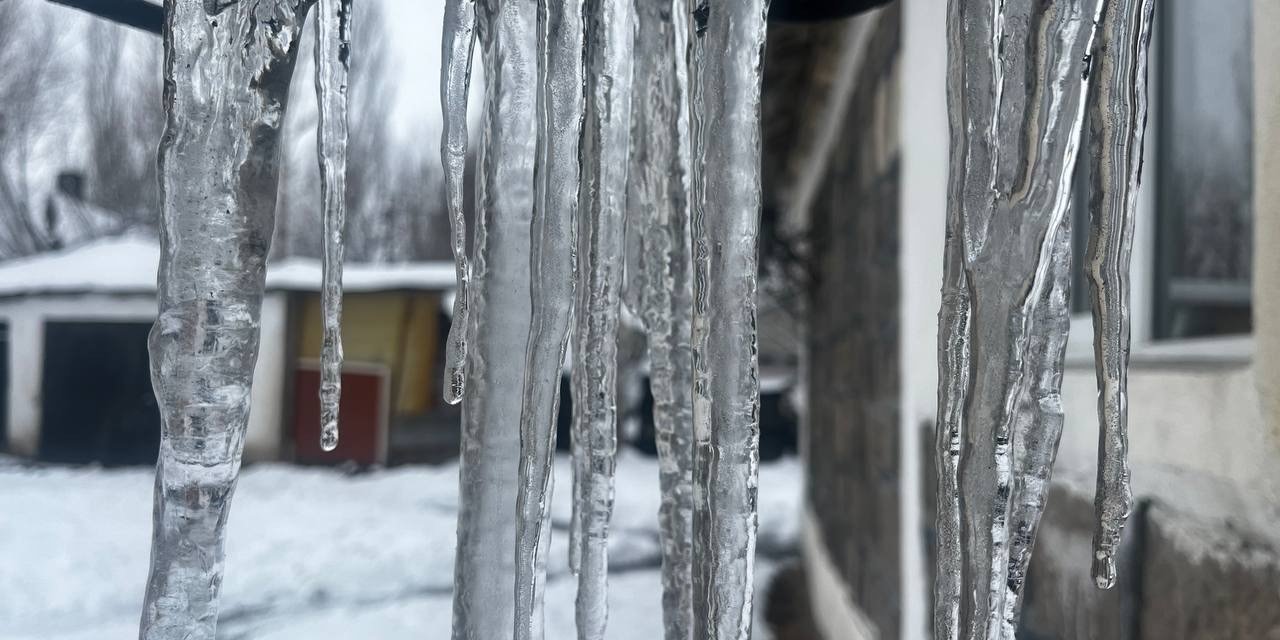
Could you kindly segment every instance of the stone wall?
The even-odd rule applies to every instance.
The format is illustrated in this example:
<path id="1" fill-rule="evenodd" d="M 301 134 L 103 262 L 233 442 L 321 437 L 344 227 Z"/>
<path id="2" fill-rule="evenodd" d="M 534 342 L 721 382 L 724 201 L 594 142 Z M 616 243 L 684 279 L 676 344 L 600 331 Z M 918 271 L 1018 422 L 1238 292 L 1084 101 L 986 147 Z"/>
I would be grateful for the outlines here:
<path id="1" fill-rule="evenodd" d="M 1273 515 L 1249 506 L 1257 503 L 1245 490 L 1226 481 L 1178 469 L 1135 469 L 1137 508 L 1124 537 L 1120 583 L 1109 592 L 1095 589 L 1089 575 L 1093 488 L 1092 477 L 1082 473 L 1062 472 L 1054 484 L 1028 580 L 1026 605 L 1019 637 L 1029 640 L 1188 640 L 1246 639 L 1271 640 L 1280 638 L 1280 544 Z"/>

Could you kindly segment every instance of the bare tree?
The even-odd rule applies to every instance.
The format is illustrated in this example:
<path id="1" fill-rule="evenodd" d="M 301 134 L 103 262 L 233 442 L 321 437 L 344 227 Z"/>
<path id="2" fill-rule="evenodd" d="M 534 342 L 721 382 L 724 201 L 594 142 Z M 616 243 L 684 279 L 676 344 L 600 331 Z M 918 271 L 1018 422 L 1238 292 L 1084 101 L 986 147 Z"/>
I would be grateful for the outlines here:
<path id="1" fill-rule="evenodd" d="M 409 144 L 397 136 L 391 118 L 399 97 L 399 88 L 391 79 L 392 60 L 384 2 L 372 0 L 357 4 L 353 18 L 353 51 L 349 91 L 350 115 L 347 184 L 347 257 L 353 261 L 394 262 L 446 257 L 448 253 L 442 197 L 440 169 L 434 154 L 435 144 Z M 275 255 L 317 256 L 320 250 L 318 184 L 314 139 L 316 122 L 311 62 L 304 57 L 299 60 L 292 89 L 290 113 L 286 128 L 286 158 L 278 207 Z M 309 29 L 301 46 L 303 51 L 309 51 Z"/>
<path id="2" fill-rule="evenodd" d="M 160 43 L 148 35 L 128 31 L 125 27 L 104 21 L 95 21 L 89 32 L 88 40 L 95 49 L 87 64 L 85 87 L 86 112 L 89 128 L 89 152 L 87 163 L 90 201 L 119 215 L 126 225 L 155 227 L 158 217 L 156 151 L 163 126 L 163 111 L 161 101 L 161 76 Z"/>
<path id="3" fill-rule="evenodd" d="M 54 248 L 55 243 L 43 218 L 44 210 L 40 192 L 33 183 L 32 166 L 37 158 L 41 142 L 50 133 L 59 105 L 53 89 L 64 81 L 62 58 L 58 55 L 62 34 L 44 12 L 35 10 L 29 1 L 9 0 L 0 2 L 0 68 L 5 70 L 0 76 L 0 259 L 22 256 Z"/>

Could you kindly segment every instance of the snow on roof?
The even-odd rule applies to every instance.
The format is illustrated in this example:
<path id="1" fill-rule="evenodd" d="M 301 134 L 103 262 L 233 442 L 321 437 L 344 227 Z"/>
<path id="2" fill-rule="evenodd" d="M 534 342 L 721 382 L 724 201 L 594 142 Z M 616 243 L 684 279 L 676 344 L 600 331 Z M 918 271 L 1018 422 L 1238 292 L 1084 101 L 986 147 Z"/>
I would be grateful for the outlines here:
<path id="1" fill-rule="evenodd" d="M 62 251 L 48 253 L 0 263 L 0 297 L 49 294 L 106 293 L 154 293 L 156 288 L 159 247 L 154 239 L 134 234 L 108 238 Z M 348 263 L 344 270 L 344 290 L 348 292 L 366 292 L 400 290 L 444 290 L 454 288 L 455 278 L 452 262 L 420 262 L 396 264 L 376 264 Z M 304 258 L 289 258 L 268 264 L 267 288 L 276 290 L 319 291 L 321 279 L 321 265 L 319 260 Z"/>

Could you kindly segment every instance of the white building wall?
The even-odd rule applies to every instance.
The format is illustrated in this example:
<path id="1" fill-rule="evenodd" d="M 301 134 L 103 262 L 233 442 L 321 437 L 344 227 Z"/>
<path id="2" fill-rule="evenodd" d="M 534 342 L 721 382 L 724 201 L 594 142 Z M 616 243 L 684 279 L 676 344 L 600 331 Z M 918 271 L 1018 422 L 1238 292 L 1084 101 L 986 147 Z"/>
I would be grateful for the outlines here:
<path id="1" fill-rule="evenodd" d="M 33 296 L 0 300 L 0 321 L 9 324 L 10 339 L 9 368 L 10 372 L 8 430 L 8 450 L 15 455 L 32 456 L 38 454 L 42 397 L 41 392 L 45 322 L 52 321 L 81 321 L 152 322 L 156 316 L 157 305 L 153 294 L 84 294 L 64 296 Z M 252 409 L 246 440 L 246 459 L 274 459 L 279 457 L 286 371 L 287 297 L 283 292 L 269 292 L 264 300 L 262 315 L 262 344 L 251 393 Z"/>
<path id="2" fill-rule="evenodd" d="M 945 0 L 903 0 L 900 126 L 902 138 L 901 189 L 902 340 L 901 489 L 903 497 L 901 515 L 903 578 L 902 637 L 911 640 L 928 637 L 927 582 L 922 496 L 924 471 L 934 461 L 922 455 L 929 443 L 922 441 L 925 426 L 932 423 L 936 410 L 937 360 L 937 315 L 940 308 L 948 165 L 948 126 L 945 90 L 946 81 Z"/>

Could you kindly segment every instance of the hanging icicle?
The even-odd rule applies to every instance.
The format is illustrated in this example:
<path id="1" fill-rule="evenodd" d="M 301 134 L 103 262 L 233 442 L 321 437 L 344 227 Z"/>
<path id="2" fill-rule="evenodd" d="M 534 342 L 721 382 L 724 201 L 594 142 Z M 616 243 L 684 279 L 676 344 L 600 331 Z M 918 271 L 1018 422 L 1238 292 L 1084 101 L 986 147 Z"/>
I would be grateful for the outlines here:
<path id="1" fill-rule="evenodd" d="M 1020 579 L 1019 558 L 1030 549 L 1057 443 L 1054 402 L 1061 384 L 1060 344 L 1067 331 L 1065 294 L 1054 289 L 1068 259 L 1061 247 L 1086 93 L 1087 57 L 1101 0 L 1042 3 L 1029 0 L 951 0 L 948 20 L 949 68 L 948 91 L 952 137 L 952 164 L 940 340 L 939 449 L 939 557 L 934 616 L 935 638 L 1011 638 L 1018 602 L 1010 603 L 1010 576 Z"/>
<path id="2" fill-rule="evenodd" d="M 347 160 L 347 81 L 350 59 L 350 36 L 351 0 L 319 0 L 316 14 L 315 78 L 319 117 L 317 139 L 324 231 L 322 289 L 323 331 L 320 396 L 321 408 L 321 449 L 330 452 L 337 447 L 339 435 L 339 412 L 343 355 L 341 335 L 342 281 L 345 226 L 345 179 Z"/>
<path id="3" fill-rule="evenodd" d="M 455 265 L 457 287 L 455 292 L 452 323 L 447 337 L 443 398 L 450 404 L 459 404 L 465 392 L 467 350 L 469 275 L 466 241 L 467 233 L 464 209 L 464 179 L 468 141 L 468 126 L 467 115 L 475 32 L 476 0 L 446 0 L 443 23 L 442 48 L 441 100 L 444 124 L 441 140 L 441 154 L 444 171 L 445 195 L 451 230 L 451 244 Z"/>
<path id="4" fill-rule="evenodd" d="M 530 271 L 532 309 L 520 421 L 520 447 L 517 537 L 515 552 L 516 583 L 514 612 L 516 638 L 533 639 L 541 623 L 535 617 L 545 573 L 547 537 L 561 374 L 567 347 L 577 273 L 575 248 L 580 169 L 578 158 L 583 115 L 583 0 L 539 0 L 537 19 L 537 124 L 538 130 Z"/>
<path id="5" fill-rule="evenodd" d="M 158 317 L 149 339 L 153 383 L 161 415 L 162 431 L 157 467 L 151 560 L 139 636 L 146 640 L 214 640 L 224 556 L 225 524 L 239 469 L 248 420 L 250 391 L 259 342 L 259 320 L 264 290 L 266 261 L 274 225 L 280 134 L 307 1 L 285 0 L 215 5 L 201 0 L 175 0 L 166 3 L 164 28 L 166 124 L 159 151 L 161 252 L 158 287 Z M 321 102 L 340 103 L 340 84 L 330 85 Z M 334 128 L 327 149 L 340 154 L 341 132 Z"/>
<path id="6" fill-rule="evenodd" d="M 1071 229 L 1069 223 L 1064 223 L 1046 240 L 1049 244 L 1046 283 L 1028 321 L 1028 335 L 1022 375 L 1027 382 L 1013 417 L 1013 482 L 1009 525 L 1009 558 L 1006 579 L 1007 590 L 1001 622 L 1001 638 L 1015 638 L 1025 584 L 1038 527 L 1043 514 L 1064 421 L 1062 400 L 1060 391 L 1070 322 Z"/>
<path id="7" fill-rule="evenodd" d="M 477 4 L 476 24 L 485 68 L 485 113 L 478 165 L 474 259 L 469 276 L 467 332 L 466 393 L 463 398 L 457 559 L 455 565 L 453 637 L 457 640 L 490 640 L 513 636 L 515 570 L 512 559 L 515 545 L 521 409 L 524 367 L 511 365 L 512 354 L 526 354 L 531 323 L 530 234 L 534 204 L 537 97 L 536 3 L 505 0 L 480 0 Z M 532 616 L 540 634 L 541 609 Z M 453 56 L 454 66 L 465 62 Z M 446 112 L 458 106 L 445 104 Z"/>
<path id="8" fill-rule="evenodd" d="M 693 534 L 693 611 L 695 639 L 747 639 L 751 637 L 752 587 L 755 547 L 759 425 L 758 355 L 756 329 L 757 252 L 761 201 L 760 148 L 760 94 L 767 2 L 759 0 L 717 3 L 695 0 L 690 28 L 690 63 L 693 201 L 691 222 L 694 269 L 692 335 L 694 371 L 693 400 L 694 461 Z"/>
<path id="9" fill-rule="evenodd" d="M 580 500 L 576 539 L 580 564 L 576 606 L 577 637 L 585 640 L 604 637 L 607 614 L 608 529 L 612 513 L 617 429 L 617 346 L 623 266 L 624 220 L 630 138 L 633 30 L 633 0 L 586 0 L 586 98 L 582 148 L 582 174 L 577 256 L 581 278 L 575 316 L 573 429 L 579 464 L 575 469 L 575 496 Z"/>
<path id="10" fill-rule="evenodd" d="M 1110 588 L 1116 581 L 1116 556 L 1121 533 L 1132 508 L 1127 433 L 1127 375 L 1130 339 L 1129 284 L 1130 259 L 1141 169 L 1147 109 L 1148 54 L 1155 0 L 1112 0 L 1103 11 L 1090 87 L 1091 150 L 1093 165 L 1090 206 L 1091 220 L 1087 265 L 1092 304 L 1100 428 L 1092 575 L 1099 588 Z"/>
<path id="11" fill-rule="evenodd" d="M 691 322 L 692 318 L 692 271 L 689 222 L 689 168 L 686 52 L 688 19 L 681 0 L 641 0 L 637 3 L 631 155 L 629 174 L 628 211 L 629 242 L 639 246 L 635 307 L 643 322 L 648 339 L 650 389 L 654 400 L 655 441 L 660 463 L 661 501 L 659 515 L 662 563 L 664 637 L 668 640 L 688 640 L 692 632 L 692 467 L 693 463 Z"/>

